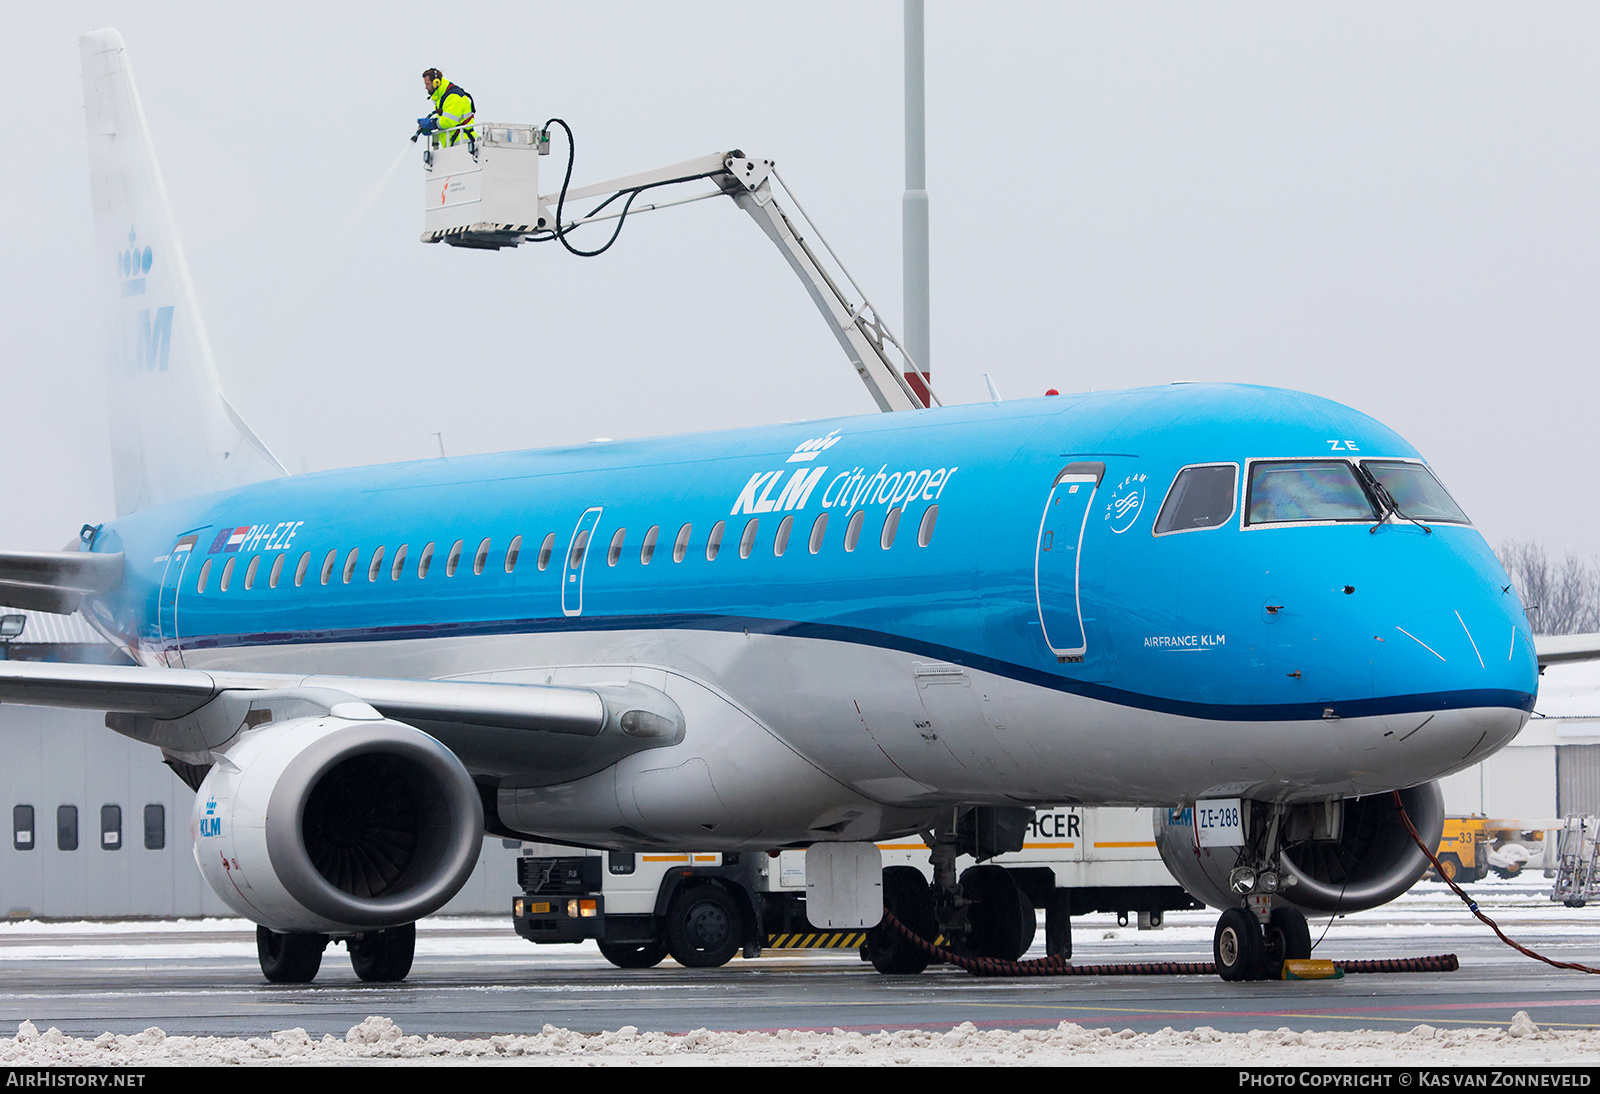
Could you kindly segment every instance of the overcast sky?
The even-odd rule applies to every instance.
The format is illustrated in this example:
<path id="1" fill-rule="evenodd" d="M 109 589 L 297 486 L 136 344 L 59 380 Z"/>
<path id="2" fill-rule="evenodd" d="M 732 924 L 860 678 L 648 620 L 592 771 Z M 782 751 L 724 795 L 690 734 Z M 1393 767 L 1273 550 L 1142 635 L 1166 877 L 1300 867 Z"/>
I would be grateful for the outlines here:
<path id="1" fill-rule="evenodd" d="M 0 415 L 7 469 L 0 481 L 0 547 L 53 549 L 111 512 L 101 356 L 95 317 L 78 34 L 110 25 L 124 34 L 225 386 L 235 405 L 292 470 L 430 457 L 438 431 L 453 454 L 871 412 L 872 404 L 787 265 L 746 216 L 721 200 L 636 218 L 605 257 L 579 260 L 550 245 L 489 254 L 421 244 L 421 164 L 409 162 L 356 228 L 339 237 L 426 109 L 419 72 L 435 65 L 473 92 L 483 120 L 567 119 L 578 136 L 577 184 L 735 147 L 772 158 L 868 293 L 899 327 L 903 12 L 899 2 L 480 4 L 162 4 L 59 1 L 0 6 L 0 55 L 7 82 L 6 168 L 0 172 Z M 1415 443 L 1494 545 L 1516 536 L 1589 557 L 1600 551 L 1595 411 L 1600 385 L 1600 5 L 1498 3 L 930 3 L 927 24 L 933 383 L 947 403 L 983 399 L 986 370 L 1005 396 L 1198 380 L 1274 384 L 1322 394 L 1379 417 Z M 558 187 L 560 154 L 543 161 L 545 191 Z"/>

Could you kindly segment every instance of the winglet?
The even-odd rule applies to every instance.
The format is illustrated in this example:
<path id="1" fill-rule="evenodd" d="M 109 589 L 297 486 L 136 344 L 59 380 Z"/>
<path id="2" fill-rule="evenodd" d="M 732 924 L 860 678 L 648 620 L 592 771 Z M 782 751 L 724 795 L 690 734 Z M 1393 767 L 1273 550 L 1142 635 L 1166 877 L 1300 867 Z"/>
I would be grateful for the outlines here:
<path id="1" fill-rule="evenodd" d="M 1548 665 L 1566 662 L 1600 660 L 1600 633 L 1556 636 L 1536 636 L 1534 642 L 1538 663 L 1541 670 Z"/>

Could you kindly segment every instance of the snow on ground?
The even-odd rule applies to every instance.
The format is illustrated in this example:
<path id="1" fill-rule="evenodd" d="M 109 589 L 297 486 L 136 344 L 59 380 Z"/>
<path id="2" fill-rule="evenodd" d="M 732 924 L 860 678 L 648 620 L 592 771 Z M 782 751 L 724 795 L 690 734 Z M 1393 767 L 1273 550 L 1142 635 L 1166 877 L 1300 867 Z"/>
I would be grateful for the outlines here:
<path id="1" fill-rule="evenodd" d="M 387 1017 L 369 1017 L 340 1039 L 328 1034 L 316 1041 L 300 1027 L 258 1038 L 168 1036 L 155 1027 L 134 1035 L 103 1034 L 93 1039 L 69 1038 L 53 1028 L 41 1034 L 30 1021 L 22 1023 L 16 1038 L 0 1040 L 0 1065 L 133 1067 L 192 1064 L 517 1064 L 613 1065 L 790 1064 L 825 1066 L 953 1065 L 1032 1066 L 1055 1064 L 1133 1066 L 1441 1066 L 1499 1065 L 1535 1054 L 1542 1067 L 1600 1064 L 1600 1031 L 1542 1031 L 1521 1011 L 1506 1029 L 1443 1030 L 1422 1024 L 1405 1033 L 1373 1032 L 1317 1033 L 1280 1030 L 1227 1033 L 1204 1027 L 1182 1032 L 1169 1028 L 1153 1033 L 1086 1028 L 1067 1022 L 1045 1030 L 980 1030 L 967 1022 L 947 1032 L 907 1030 L 869 1034 L 839 1031 L 641 1033 L 631 1025 L 612 1032 L 584 1034 L 548 1026 L 540 1034 L 461 1039 L 407 1035 Z"/>
<path id="2" fill-rule="evenodd" d="M 22 1022 L 14 1038 L 0 1037 L 0 1066 L 152 1066 L 188 1064 L 361 1064 L 365 1065 L 562 1064 L 574 1066 L 740 1064 L 868 1065 L 1143 1065 L 1318 1067 L 1525 1065 L 1564 1067 L 1600 1065 L 1600 1030 L 1541 1030 L 1521 1011 L 1506 1028 L 1436 1028 L 1423 1024 L 1406 1031 L 1308 1032 L 1284 1028 L 1237 1033 L 1204 1027 L 1146 1033 L 1063 1024 L 1039 1030 L 979 1029 L 967 1022 L 950 1030 L 691 1032 L 684 1034 L 641 1032 L 633 1027 L 588 1034 L 547 1026 L 538 1034 L 469 1039 L 408 1035 L 388 1017 L 372 1016 L 340 1036 L 312 1037 L 299 1027 L 250 1038 L 171 1036 L 154 1027 L 137 1034 L 77 1038 Z M 118 955 L 143 957 L 254 956 L 253 927 L 241 919 L 86 923 L 25 921 L 0 924 L 0 955 L 7 961 Z M 1328 943 L 1364 951 L 1363 939 L 1413 939 L 1429 943 L 1414 952 L 1442 952 L 1458 937 L 1481 932 L 1442 885 L 1424 883 L 1386 908 L 1337 920 Z M 1571 913 L 1549 903 L 1548 890 L 1530 878 L 1510 882 L 1491 879 L 1473 885 L 1474 894 L 1494 915 L 1517 921 L 1512 934 L 1522 940 L 1555 943 L 1593 936 L 1587 924 L 1574 930 Z M 1172 914 L 1161 932 L 1115 927 L 1110 917 L 1086 917 L 1075 925 L 1081 951 L 1110 945 L 1125 960 L 1139 960 L 1141 949 L 1209 951 L 1212 912 Z M 419 950 L 435 954 L 527 957 L 530 949 L 497 918 L 426 920 L 419 924 Z M 539 956 L 573 958 L 577 947 L 536 948 Z"/>

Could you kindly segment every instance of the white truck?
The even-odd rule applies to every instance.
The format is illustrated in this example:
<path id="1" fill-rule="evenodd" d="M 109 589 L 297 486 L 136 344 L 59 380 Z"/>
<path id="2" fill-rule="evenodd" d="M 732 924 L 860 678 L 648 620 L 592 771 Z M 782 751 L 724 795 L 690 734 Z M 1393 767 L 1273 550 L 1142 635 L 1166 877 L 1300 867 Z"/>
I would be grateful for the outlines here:
<path id="1" fill-rule="evenodd" d="M 910 957 L 885 928 L 822 930 L 806 919 L 805 850 L 733 853 L 660 851 L 602 852 L 526 842 L 517 868 L 522 892 L 514 901 L 514 924 L 520 936 L 536 943 L 571 943 L 594 938 L 607 959 L 622 969 L 651 967 L 669 955 L 686 967 L 716 967 L 740 953 L 752 958 L 769 949 L 852 948 L 884 972 L 920 971 L 905 966 Z M 1007 959 L 1018 959 L 1034 942 L 1038 908 L 1045 911 L 1047 953 L 1071 957 L 1071 917 L 1094 912 L 1116 913 L 1122 925 L 1136 918 L 1141 929 L 1160 926 L 1164 911 L 1202 907 L 1172 879 L 1156 852 L 1150 810 L 1126 808 L 1060 808 L 1035 810 L 1021 849 L 976 863 L 967 854 L 959 857 L 960 886 L 982 941 L 946 939 L 954 948 Z M 902 871 L 918 871 L 924 893 L 931 874 L 928 845 L 913 837 L 880 844 L 887 895 Z"/>

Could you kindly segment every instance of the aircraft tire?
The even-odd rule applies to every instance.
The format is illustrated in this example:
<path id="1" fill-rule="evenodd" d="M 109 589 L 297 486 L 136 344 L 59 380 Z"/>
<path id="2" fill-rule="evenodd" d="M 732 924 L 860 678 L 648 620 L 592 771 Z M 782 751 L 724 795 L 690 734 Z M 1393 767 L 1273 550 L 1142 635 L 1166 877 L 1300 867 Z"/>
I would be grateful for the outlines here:
<path id="1" fill-rule="evenodd" d="M 359 940 L 353 938 L 348 944 L 352 965 L 358 978 L 366 982 L 391 983 L 404 980 L 409 973 L 414 959 L 416 930 L 414 922 L 397 927 L 364 933 Z"/>
<path id="2" fill-rule="evenodd" d="M 725 964 L 741 949 L 744 932 L 744 917 L 736 900 L 717 884 L 702 883 L 685 885 L 673 898 L 667 914 L 667 951 L 681 965 L 692 968 L 713 968 Z"/>
<path id="3" fill-rule="evenodd" d="M 668 948 L 666 941 L 657 939 L 651 942 L 639 943 L 612 943 L 604 941 L 597 942 L 600 952 L 613 966 L 624 969 L 640 969 L 654 967 L 667 956 Z"/>
<path id="4" fill-rule="evenodd" d="M 920 937 L 932 942 L 937 939 L 939 932 L 935 904 L 931 890 L 920 870 L 909 866 L 891 866 L 883 870 L 884 905 L 897 919 Z M 915 975 L 923 971 L 930 962 L 929 956 L 886 925 L 881 923 L 868 932 L 865 947 L 865 957 L 878 972 L 887 975 Z"/>
<path id="5" fill-rule="evenodd" d="M 1221 914 L 1214 935 L 1214 957 L 1217 974 L 1225 981 L 1235 982 L 1255 979 L 1262 964 L 1264 953 L 1263 933 L 1253 914 L 1245 908 L 1229 908 Z"/>
<path id="6" fill-rule="evenodd" d="M 258 925 L 257 930 L 258 958 L 263 975 L 271 983 L 310 983 L 317 974 L 328 939 L 325 934 L 300 932 L 279 933 Z"/>
<path id="7" fill-rule="evenodd" d="M 1032 944 L 1038 926 L 1034 907 L 1007 870 L 996 865 L 978 865 L 965 870 L 960 879 L 960 886 L 964 897 L 971 902 L 969 913 L 971 928 L 965 949 L 969 955 L 1007 961 L 1019 960 Z"/>
<path id="8" fill-rule="evenodd" d="M 1283 964 L 1287 960 L 1309 959 L 1311 951 L 1309 928 L 1304 914 L 1295 908 L 1280 907 L 1274 909 L 1264 932 L 1264 958 L 1262 964 L 1262 978 L 1272 980 L 1282 979 Z"/>

